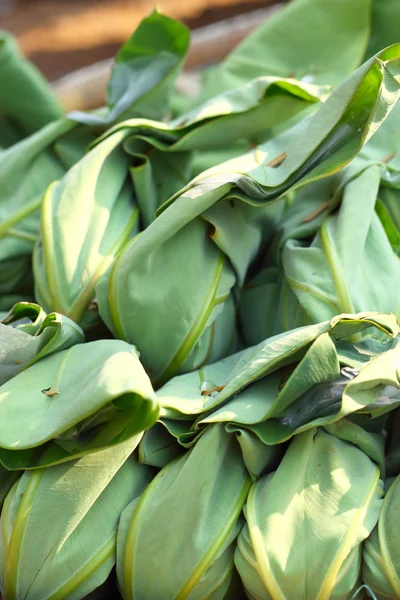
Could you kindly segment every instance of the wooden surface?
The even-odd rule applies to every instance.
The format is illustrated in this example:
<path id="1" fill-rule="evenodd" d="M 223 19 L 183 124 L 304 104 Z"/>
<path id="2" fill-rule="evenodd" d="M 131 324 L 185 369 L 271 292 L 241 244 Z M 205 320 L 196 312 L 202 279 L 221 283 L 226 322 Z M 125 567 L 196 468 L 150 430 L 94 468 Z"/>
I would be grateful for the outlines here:
<path id="1" fill-rule="evenodd" d="M 155 0 L 0 0 L 0 28 L 10 30 L 17 38 L 22 50 L 42 71 L 50 80 L 54 80 L 72 71 L 112 57 L 123 42 L 132 32 L 140 20 L 154 8 Z M 186 0 L 158 0 L 157 5 L 166 14 L 181 19 L 193 29 L 263 7 L 274 4 L 277 0 Z M 215 38 L 212 43 L 217 44 Z"/>

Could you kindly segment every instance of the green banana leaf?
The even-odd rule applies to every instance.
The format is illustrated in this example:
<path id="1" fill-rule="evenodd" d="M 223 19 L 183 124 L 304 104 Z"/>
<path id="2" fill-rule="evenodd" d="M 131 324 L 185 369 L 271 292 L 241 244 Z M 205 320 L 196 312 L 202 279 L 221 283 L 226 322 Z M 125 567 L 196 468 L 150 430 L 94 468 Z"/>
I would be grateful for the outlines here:
<path id="1" fill-rule="evenodd" d="M 13 487 L 6 499 L 1 519 L 2 533 L 0 537 L 1 590 L 4 598 L 10 600 L 39 598 L 43 600 L 59 598 L 82 599 L 104 582 L 115 564 L 117 531 L 120 515 L 130 501 L 141 494 L 152 477 L 152 470 L 138 463 L 134 455 L 130 456 L 141 436 L 136 436 L 125 443 L 66 464 L 25 473 Z"/>
<path id="2" fill-rule="evenodd" d="M 35 335 L 42 325 L 47 316 L 46 313 L 40 305 L 30 302 L 20 301 L 22 302 L 16 302 L 8 312 L 7 312 L 0 322 L 4 325 L 9 325 L 15 329 L 34 335 Z"/>
<path id="3" fill-rule="evenodd" d="M 207 362 L 212 362 L 235 350 L 235 308 L 234 295 L 242 285 L 250 263 L 255 260 L 261 245 L 267 241 L 282 207 L 271 213 L 267 205 L 292 188 L 331 173 L 349 161 L 388 113 L 390 107 L 383 97 L 386 86 L 391 90 L 394 104 L 399 92 L 397 80 L 379 69 L 380 60 L 388 59 L 387 69 L 395 69 L 396 61 L 388 58 L 397 56 L 398 45 L 380 53 L 379 63 L 375 57 L 357 71 L 336 90 L 314 115 L 245 156 L 214 168 L 198 177 L 182 191 L 162 206 L 155 221 L 140 235 L 127 245 L 97 285 L 100 315 L 115 335 L 137 345 L 144 364 L 155 384 L 159 386 L 175 374 L 195 369 Z M 170 264 L 174 264 L 174 278 L 170 276 Z M 265 205 L 262 210 L 254 204 Z M 371 93 L 366 94 L 366 85 Z"/>
<path id="4" fill-rule="evenodd" d="M 275 200 L 291 189 L 336 172 L 353 159 L 356 155 L 385 121 L 399 98 L 399 86 L 398 57 L 400 53 L 400 45 L 396 44 L 383 50 L 360 67 L 339 86 L 314 114 L 309 116 L 275 138 L 259 146 L 252 152 L 211 169 L 196 178 L 183 190 L 164 205 L 164 209 L 177 199 L 195 198 L 198 204 L 202 203 L 203 210 L 221 198 L 243 194 L 255 203 L 264 203 Z"/>
<path id="5" fill-rule="evenodd" d="M 325 219 L 311 243 L 307 244 L 303 240 L 290 239 L 285 243 L 282 254 L 282 261 L 285 277 L 301 306 L 311 322 L 317 322 L 328 319 L 341 312 L 351 313 L 372 310 L 380 312 L 391 312 L 400 317 L 400 287 L 394 283 L 400 279 L 400 263 L 392 248 L 375 208 L 380 182 L 380 170 L 378 165 L 373 165 L 352 176 L 342 191 L 342 201 L 338 211 Z M 325 202 L 325 198 L 321 198 L 321 203 Z"/>
<path id="6" fill-rule="evenodd" d="M 169 464 L 155 477 L 138 502 L 128 506 L 122 515 L 118 535 L 117 560 L 117 571 L 119 583 L 124 599 L 146 600 L 152 598 L 165 600 L 238 598 L 241 589 L 236 586 L 233 562 L 235 540 L 242 525 L 241 512 L 247 496 L 250 480 L 242 460 L 239 447 L 234 436 L 229 435 L 218 425 L 208 430 L 191 451 Z"/>
<path id="7" fill-rule="evenodd" d="M 0 151 L 0 185 L 2 192 L 0 203 L 0 263 L 2 273 L 0 279 L 0 293 L 14 292 L 19 283 L 25 279 L 31 268 L 31 255 L 38 235 L 42 197 L 46 189 L 53 181 L 61 178 L 69 167 L 85 153 L 87 145 L 93 140 L 93 134 L 67 119 L 61 119 L 46 126 L 41 130 L 7 149 Z"/>
<path id="8" fill-rule="evenodd" d="M 0 147 L 8 147 L 38 130 L 50 122 L 63 116 L 63 112 L 52 91 L 50 86 L 34 65 L 21 56 L 14 37 L 6 31 L 0 31 Z"/>
<path id="9" fill-rule="evenodd" d="M 319 425 L 361 447 L 379 466 L 381 473 L 385 473 L 385 457 L 384 452 L 386 433 L 382 426 L 386 413 L 396 410 L 400 402 L 400 387 L 395 366 L 398 362 L 399 347 L 396 341 L 377 340 L 378 331 L 365 329 L 360 342 L 350 342 L 361 323 L 354 318 L 351 329 L 315 332 L 311 326 L 268 339 L 262 344 L 192 373 L 172 378 L 158 393 L 161 409 L 161 420 L 171 436 L 155 437 L 149 450 L 157 451 L 168 460 L 168 452 L 172 448 L 177 451 L 173 438 L 181 445 L 188 448 L 192 447 L 211 424 L 221 423 L 229 433 L 235 433 L 241 446 L 245 463 L 254 480 L 279 458 L 282 448 L 276 448 L 294 437 Z M 252 373 L 253 366 L 258 368 L 256 373 Z M 376 420 L 376 426 L 370 426 Z M 308 337 L 313 332 L 315 337 Z"/>
<path id="10" fill-rule="evenodd" d="M 219 406 L 205 415 L 201 415 L 194 426 L 194 430 L 216 422 L 228 423 L 227 430 L 232 431 L 232 423 L 239 424 L 257 435 L 264 444 L 272 445 L 284 442 L 293 436 L 316 426 L 324 426 L 328 429 L 346 417 L 351 417 L 354 413 L 376 418 L 396 409 L 400 403 L 400 387 L 396 367 L 400 350 L 397 342 L 393 348 L 384 350 L 384 344 L 380 354 L 371 354 L 368 361 L 352 373 L 343 368 L 339 373 L 339 362 L 346 365 L 346 357 L 338 355 L 334 340 L 326 333 L 318 337 L 295 367 L 289 372 L 287 367 L 254 383 L 225 403 L 219 400 Z M 375 445 L 374 455 L 370 454 L 379 465 L 383 474 L 385 467 L 384 446 L 385 436 L 380 432 L 371 434 Z M 355 424 L 344 421 L 348 435 L 358 438 L 361 444 L 364 429 Z M 219 395 L 224 395 L 225 389 Z"/>
<path id="11" fill-rule="evenodd" d="M 94 295 L 94 288 L 97 281 L 132 235 L 138 232 L 138 210 L 135 204 L 133 187 L 129 177 L 129 157 L 120 149 L 121 133 L 116 133 L 98 145 L 71 168 L 60 182 L 50 186 L 43 201 L 40 234 L 35 248 L 33 260 L 36 299 L 48 310 L 55 310 L 80 323 L 87 312 Z"/>
<path id="12" fill-rule="evenodd" d="M 269 18 L 240 44 L 218 65 L 208 71 L 200 100 L 230 89 L 261 75 L 290 76 L 325 84 L 337 85 L 360 64 L 365 53 L 369 37 L 371 16 L 371 0 L 357 0 L 350 2 L 346 0 L 294 0 L 276 14 Z M 389 42 L 376 48 L 375 53 L 385 46 L 398 41 L 390 38 Z"/>
<path id="13" fill-rule="evenodd" d="M 188 30 L 181 24 L 156 12 L 141 23 L 135 33 L 121 48 L 112 71 L 107 97 L 107 107 L 92 114 L 80 113 L 71 113 L 68 119 L 58 119 L 31 136 L 9 148 L 0 151 L 0 185 L 2 192 L 0 203 L 0 293 L 14 292 L 19 283 L 25 279 L 31 268 L 31 254 L 39 232 L 40 211 L 43 195 L 50 184 L 62 178 L 68 169 L 84 156 L 90 143 L 111 124 L 126 116 L 158 116 L 158 108 L 166 109 L 166 94 L 181 66 L 188 42 Z M 1 109 L 1 95 L 0 91 L 0 113 Z"/>
<path id="14" fill-rule="evenodd" d="M 120 340 L 100 340 L 77 345 L 42 359 L 0 387 L 0 421 L 3 425 L 0 432 L 0 462 L 8 469 L 30 469 L 58 464 L 124 441 L 151 426 L 158 418 L 159 406 L 149 380 L 140 363 L 134 348 Z"/>
<path id="15" fill-rule="evenodd" d="M 270 137 L 277 128 L 286 128 L 292 117 L 307 109 L 312 109 L 327 98 L 328 88 L 276 77 L 261 77 L 238 88 L 211 99 L 195 109 L 167 123 L 138 119 L 131 119 L 114 127 L 100 138 L 100 142 L 106 137 L 120 130 L 125 132 L 124 150 L 134 158 L 131 172 L 145 227 L 153 220 L 156 211 L 161 204 L 186 185 L 197 172 L 199 162 L 193 161 L 192 151 L 206 157 L 207 167 L 219 164 L 221 155 L 227 152 L 229 157 L 239 155 L 257 142 Z M 217 155 L 209 150 L 216 149 Z"/>
<path id="16" fill-rule="evenodd" d="M 340 315 L 326 322 L 300 328 L 277 335 L 227 358 L 193 372 L 178 376 L 172 379 L 156 393 L 161 405 L 162 418 L 183 420 L 198 416 L 202 420 L 220 409 L 222 422 L 233 420 L 240 406 L 243 412 L 237 422 L 243 424 L 257 423 L 273 416 L 280 416 L 294 400 L 319 383 L 334 381 L 340 374 L 340 364 L 363 369 L 354 380 L 349 379 L 344 389 L 358 394 L 357 399 L 349 403 L 349 413 L 369 405 L 376 399 L 380 385 L 390 378 L 386 383 L 397 386 L 395 366 L 400 346 L 392 341 L 399 333 L 398 321 L 394 316 L 375 313 L 365 313 L 357 315 Z M 358 351 L 354 339 L 360 335 L 365 347 Z M 350 354 L 350 360 L 346 355 L 343 346 Z M 369 385 L 370 391 L 364 396 L 364 389 L 368 390 Z M 339 419 L 346 415 L 340 413 Z M 243 394 L 247 398 L 241 401 Z"/>
<path id="17" fill-rule="evenodd" d="M 381 222 L 393 250 L 397 256 L 400 256 L 400 194 L 398 189 L 389 188 L 385 186 L 381 186 L 375 207 L 376 212 Z"/>
<path id="18" fill-rule="evenodd" d="M 72 110 L 69 117 L 83 124 L 103 127 L 132 116 L 153 119 L 162 119 L 168 112 L 169 100 L 175 80 L 182 68 L 189 45 L 190 32 L 184 24 L 155 10 L 151 14 L 142 20 L 133 34 L 123 45 L 116 56 L 106 94 L 106 110 L 87 113 Z"/>
<path id="19" fill-rule="evenodd" d="M 243 340 L 246 345 L 254 345 L 269 337 L 297 327 L 312 324 L 312 320 L 302 306 L 287 281 L 282 266 L 282 250 L 286 242 L 291 239 L 306 240 L 315 236 L 324 221 L 340 202 L 342 189 L 349 168 L 347 167 L 338 173 L 306 185 L 284 199 L 285 204 L 280 221 L 276 225 L 271 241 L 262 258 L 245 283 L 239 299 L 239 318 Z"/>
<path id="20" fill-rule="evenodd" d="M 251 487 L 245 510 L 246 524 L 239 536 L 234 560 L 249 598 L 280 600 L 293 598 L 293 589 L 299 598 L 326 600 L 349 598 L 359 585 L 362 544 L 377 522 L 381 506 L 382 486 L 379 469 L 360 449 L 321 430 L 312 430 L 295 438 L 275 473 L 263 477 Z"/>
<path id="21" fill-rule="evenodd" d="M 74 345 L 85 341 L 84 334 L 81 328 L 75 323 L 62 315 L 55 313 L 46 314 L 38 305 L 31 303 L 20 303 L 15 305 L 5 318 L 0 323 L 0 387 L 19 373 L 45 357 L 60 351 L 66 350 Z"/>
<path id="22" fill-rule="evenodd" d="M 277 106 L 283 105 L 280 121 L 308 105 L 326 97 L 326 89 L 275 78 L 264 78 L 213 101 L 168 125 L 147 120 L 137 119 L 125 122 L 105 135 L 98 144 L 72 168 L 59 183 L 49 189 L 43 202 L 41 232 L 34 254 L 34 266 L 36 298 L 48 310 L 56 310 L 80 323 L 93 297 L 93 289 L 97 280 L 132 234 L 138 232 L 138 212 L 135 208 L 135 195 L 144 227 L 151 222 L 160 204 L 188 182 L 190 167 L 190 150 L 205 143 L 212 136 L 221 144 L 221 127 L 233 127 L 233 140 L 249 132 L 249 114 L 257 110 L 252 127 L 260 130 L 258 118 L 270 115 L 270 120 L 264 123 L 264 131 L 274 122 L 279 121 L 276 117 Z M 237 121 L 226 122 L 232 116 Z M 106 217 L 113 214 L 107 225 Z M 260 114 L 259 106 L 265 111 Z"/>
<path id="23" fill-rule="evenodd" d="M 399 498 L 400 477 L 397 477 L 390 487 L 385 497 L 377 526 L 365 543 L 363 557 L 363 580 L 369 586 L 379 599 L 397 599 L 400 595 L 400 552 L 399 537 L 397 533 L 400 507 Z"/>

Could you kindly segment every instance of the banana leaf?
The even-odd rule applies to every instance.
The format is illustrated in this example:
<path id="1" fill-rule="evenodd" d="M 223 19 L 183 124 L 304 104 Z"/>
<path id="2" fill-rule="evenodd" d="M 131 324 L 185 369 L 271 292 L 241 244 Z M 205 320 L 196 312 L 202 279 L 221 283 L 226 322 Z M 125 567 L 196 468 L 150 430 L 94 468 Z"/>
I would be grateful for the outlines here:
<path id="1" fill-rule="evenodd" d="M 30 302 L 21 301 L 15 303 L 2 319 L 1 322 L 4 325 L 9 325 L 13 328 L 34 335 L 37 333 L 47 316 L 46 313 L 40 305 Z"/>
<path id="2" fill-rule="evenodd" d="M 24 473 L 7 496 L 1 518 L 2 532 L 0 536 L 1 590 L 4 598 L 15 599 L 23 597 L 29 599 L 69 598 L 77 600 L 84 597 L 104 583 L 115 563 L 117 530 L 120 515 L 131 500 L 140 495 L 152 477 L 152 470 L 138 463 L 134 455 L 130 456 L 141 436 L 136 436 L 123 444 L 85 457 L 70 463 Z"/>
<path id="3" fill-rule="evenodd" d="M 0 184 L 2 191 L 0 203 L 0 263 L 2 273 L 0 279 L 0 293 L 14 292 L 16 288 L 27 276 L 31 268 L 31 256 L 38 233 L 40 220 L 40 209 L 44 192 L 53 181 L 61 178 L 69 167 L 85 153 L 87 146 L 93 139 L 93 134 L 67 119 L 61 119 L 46 126 L 41 130 L 7 149 L 0 151 Z"/>
<path id="4" fill-rule="evenodd" d="M 399 537 L 397 533 L 400 507 L 399 498 L 400 477 L 397 477 L 390 487 L 385 497 L 377 526 L 365 543 L 363 557 L 363 579 L 376 595 L 378 599 L 397 599 L 400 595 L 400 561 L 399 556 L 400 552 Z"/>
<path id="5" fill-rule="evenodd" d="M 60 182 L 50 186 L 43 201 L 40 236 L 36 245 L 33 259 L 36 298 L 48 310 L 55 310 L 81 323 L 93 301 L 95 283 L 131 236 L 138 232 L 138 210 L 135 204 L 135 197 L 129 177 L 129 157 L 120 149 L 121 134 L 116 133 L 98 145 L 71 168 Z"/>
<path id="6" fill-rule="evenodd" d="M 382 484 L 378 467 L 360 449 L 321 430 L 313 430 L 295 437 L 275 473 L 264 476 L 251 487 L 245 510 L 246 524 L 239 536 L 234 560 L 248 597 L 272 600 L 292 598 L 294 589 L 297 597 L 323 600 L 348 598 L 359 587 L 362 543 L 376 524 L 381 506 Z"/>
<path id="7" fill-rule="evenodd" d="M 391 246 L 396 255 L 400 257 L 400 193 L 398 189 L 389 188 L 385 186 L 381 186 L 375 207 L 376 212 L 381 222 Z"/>
<path id="8" fill-rule="evenodd" d="M 239 321 L 243 340 L 246 345 L 254 345 L 269 337 L 294 328 L 312 324 L 312 320 L 299 302 L 287 280 L 282 265 L 282 249 L 289 239 L 306 240 L 316 235 L 320 227 L 329 214 L 340 204 L 342 189 L 348 168 L 347 167 L 338 173 L 311 183 L 284 197 L 284 206 L 281 217 L 271 237 L 271 241 L 245 283 L 239 297 Z"/>
<path id="9" fill-rule="evenodd" d="M 69 171 L 61 181 L 49 189 L 43 202 L 41 232 L 34 254 L 36 298 L 48 310 L 56 310 L 80 323 L 92 300 L 95 283 L 131 235 L 138 232 L 138 212 L 135 208 L 135 195 L 144 227 L 151 222 L 159 205 L 187 182 L 190 168 L 190 150 L 205 143 L 210 134 L 221 142 L 221 127 L 234 126 L 234 135 L 242 137 L 244 122 L 249 129 L 248 115 L 261 105 L 264 111 L 252 124 L 259 129 L 258 118 L 270 114 L 270 121 L 265 123 L 265 129 L 276 121 L 275 115 L 278 105 L 283 104 L 280 120 L 307 105 L 325 97 L 326 89 L 273 78 L 264 78 L 209 103 L 170 125 L 142 119 L 130 120 L 116 127 Z M 236 116 L 236 123 L 227 121 L 231 115 Z M 105 218 L 111 214 L 108 224 Z"/>
<path id="10" fill-rule="evenodd" d="M 294 0 L 263 23 L 242 42 L 218 65 L 210 69 L 206 75 L 204 88 L 200 96 L 200 101 L 262 75 L 289 76 L 325 84 L 337 85 L 360 64 L 365 53 L 370 31 L 370 0 L 357 0 L 350 2 L 346 0 Z M 399 41 L 390 39 L 387 44 L 383 44 L 376 48 L 374 54 L 386 45 Z"/>
<path id="11" fill-rule="evenodd" d="M 81 328 L 75 323 L 62 315 L 55 313 L 46 314 L 38 305 L 31 303 L 21 303 L 15 305 L 5 318 L 0 323 L 0 386 L 44 357 L 69 348 L 85 341 L 84 334 Z"/>
<path id="12" fill-rule="evenodd" d="M 362 365 L 360 370 L 347 367 L 341 369 L 339 374 L 339 359 L 341 364 L 346 360 L 344 356 L 339 356 L 332 338 L 326 332 L 314 342 L 293 370 L 283 369 L 254 383 L 224 404 L 220 398 L 217 408 L 200 417 L 194 426 L 194 430 L 199 429 L 209 424 L 218 422 L 227 423 L 227 430 L 232 431 L 232 423 L 239 424 L 257 435 L 264 444 L 272 445 L 286 441 L 293 436 L 316 426 L 338 427 L 338 422 L 344 422 L 349 434 L 361 441 L 363 437 L 363 428 L 342 420 L 355 414 L 376 418 L 396 409 L 400 403 L 400 387 L 396 367 L 398 362 L 399 344 L 378 354 L 371 353 L 369 360 Z M 380 432 L 372 435 L 375 441 L 374 460 L 379 463 L 381 472 L 386 468 L 383 447 L 385 436 Z M 219 396 L 224 394 L 224 389 Z"/>
<path id="13" fill-rule="evenodd" d="M 0 462 L 8 469 L 32 469 L 61 463 L 122 442 L 151 426 L 157 419 L 159 411 L 158 403 L 149 380 L 140 363 L 134 348 L 120 340 L 100 340 L 77 345 L 42 359 L 0 387 L 0 420 L 3 424 L 0 433 Z"/>
<path id="14" fill-rule="evenodd" d="M 168 102 L 176 78 L 182 68 L 189 45 L 189 31 L 184 24 L 155 10 L 151 14 L 142 20 L 132 35 L 123 45 L 116 56 L 106 94 L 107 109 L 90 113 L 71 111 L 69 117 L 83 124 L 103 127 L 132 116 L 153 119 L 162 119 L 168 112 Z"/>
<path id="15" fill-rule="evenodd" d="M 8 147 L 40 129 L 48 123 L 63 116 L 63 112 L 52 91 L 50 86 L 34 65 L 21 56 L 16 42 L 13 36 L 5 31 L 0 31 L 0 147 Z"/>
<path id="16" fill-rule="evenodd" d="M 400 263 L 392 248 L 375 208 L 380 182 L 380 170 L 378 165 L 372 165 L 353 176 L 344 186 L 341 205 L 338 211 L 325 219 L 311 243 L 306 243 L 302 240 L 290 239 L 285 243 L 282 254 L 282 261 L 285 277 L 301 306 L 311 322 L 319 322 L 342 312 L 350 313 L 371 310 L 382 312 L 393 312 L 396 316 L 400 316 L 400 287 L 396 283 L 400 277 Z"/>
<path id="17" fill-rule="evenodd" d="M 234 295 L 243 284 L 250 263 L 255 260 L 261 245 L 266 242 L 277 218 L 277 213 L 271 213 L 268 204 L 292 188 L 331 173 L 349 161 L 391 109 L 383 98 L 387 85 L 395 104 L 399 89 L 397 81 L 378 65 L 387 57 L 387 69 L 395 68 L 396 61 L 388 58 L 397 56 L 400 47 L 395 46 L 380 54 L 379 62 L 374 58 L 357 71 L 335 91 L 314 115 L 245 156 L 214 168 L 198 177 L 182 191 L 162 206 L 155 221 L 140 235 L 127 245 L 97 285 L 100 314 L 114 335 L 137 345 L 144 364 L 155 384 L 159 386 L 174 375 L 197 368 L 234 351 L 236 324 Z M 170 276 L 170 264 L 174 264 L 174 278 Z"/>
<path id="18" fill-rule="evenodd" d="M 90 143 L 111 124 L 126 116 L 158 116 L 159 108 L 166 109 L 166 94 L 181 66 L 188 42 L 188 31 L 183 25 L 156 12 L 141 23 L 135 33 L 121 48 L 112 71 L 107 96 L 107 106 L 94 114 L 71 113 L 68 118 L 58 119 L 31 136 L 9 148 L 0 151 L 0 186 L 3 192 L 0 202 L 0 293 L 14 292 L 19 283 L 24 280 L 31 268 L 31 254 L 39 232 L 40 210 L 43 195 L 50 184 L 62 178 L 68 169 L 84 156 Z"/>
<path id="19" fill-rule="evenodd" d="M 226 434 L 220 426 L 214 426 L 208 430 L 191 451 L 169 464 L 155 477 L 138 502 L 127 507 L 122 515 L 118 535 L 117 560 L 117 573 L 124 600 L 156 598 L 162 600 L 206 598 L 210 599 L 237 598 L 240 592 L 234 571 L 233 560 L 236 538 L 242 525 L 241 512 L 246 499 L 250 483 L 235 437 Z"/>
<path id="20" fill-rule="evenodd" d="M 220 361 L 205 366 L 196 371 L 175 377 L 158 390 L 157 396 L 161 405 L 162 418 L 184 420 L 198 416 L 202 419 L 217 410 L 226 411 L 226 421 L 235 417 L 233 407 L 237 404 L 244 407 L 244 413 L 238 423 L 255 423 L 267 416 L 280 415 L 294 400 L 318 383 L 335 380 L 340 374 L 340 365 L 356 366 L 361 370 L 357 378 L 349 379 L 345 389 L 359 390 L 360 398 L 357 402 L 357 410 L 372 403 L 376 398 L 380 384 L 390 377 L 387 383 L 396 386 L 395 366 L 400 346 L 392 340 L 399 334 L 398 322 L 394 316 L 375 313 L 366 313 L 357 315 L 340 315 L 328 321 L 282 333 Z M 367 381 L 372 389 L 365 399 L 361 400 L 362 390 L 368 386 Z M 239 400 L 247 391 L 253 399 L 252 403 Z M 353 360 L 349 359 L 343 350 L 343 346 L 348 349 Z M 258 397 L 260 401 L 257 412 L 254 403 Z M 362 337 L 358 344 L 354 339 L 357 335 Z M 362 354 L 356 349 L 363 344 L 367 347 L 361 347 Z"/>
<path id="21" fill-rule="evenodd" d="M 364 444 L 364 430 L 368 431 L 369 455 L 379 464 L 381 472 L 385 471 L 384 443 L 387 436 L 380 426 L 372 429 L 363 421 L 378 418 L 400 405 L 400 384 L 395 367 L 399 351 L 398 344 L 386 336 L 377 341 L 379 324 L 369 330 L 366 322 L 364 333 L 360 332 L 362 316 L 354 317 L 345 330 L 336 329 L 340 320 L 330 324 L 334 328 L 317 331 L 311 325 L 267 340 L 263 343 L 192 373 L 175 377 L 158 391 L 158 398 L 161 405 L 161 420 L 170 433 L 169 444 L 173 447 L 171 437 L 175 437 L 180 445 L 191 448 L 209 426 L 220 422 L 229 433 L 235 433 L 242 448 L 245 463 L 253 479 L 265 470 L 264 461 L 268 464 L 277 459 L 273 452 L 281 452 L 275 445 L 289 441 L 292 437 L 317 426 L 339 428 L 354 443 Z M 350 342 L 357 332 L 363 339 L 359 342 Z M 175 428 L 170 428 L 172 423 L 178 424 Z"/>
<path id="22" fill-rule="evenodd" d="M 198 166 L 197 156 L 206 154 L 207 167 L 220 163 L 222 155 L 237 156 L 256 143 L 270 137 L 277 128 L 283 129 L 288 126 L 292 117 L 308 109 L 312 109 L 327 98 L 328 88 L 276 77 L 260 77 L 249 83 L 212 99 L 174 120 L 164 123 L 140 119 L 131 119 L 116 126 L 100 138 L 100 142 L 117 131 L 124 130 L 126 138 L 124 149 L 133 159 L 131 172 L 144 225 L 148 226 L 160 205 L 188 183 L 197 174 Z"/>

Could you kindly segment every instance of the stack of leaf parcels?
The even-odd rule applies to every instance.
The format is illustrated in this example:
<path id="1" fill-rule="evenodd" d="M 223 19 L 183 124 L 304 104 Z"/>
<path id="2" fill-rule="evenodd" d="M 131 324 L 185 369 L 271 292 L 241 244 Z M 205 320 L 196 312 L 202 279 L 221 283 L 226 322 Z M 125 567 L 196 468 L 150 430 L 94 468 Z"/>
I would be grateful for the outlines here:
<path id="1" fill-rule="evenodd" d="M 400 277 L 400 42 L 400 3 L 395 0 L 320 0 L 295 0 L 263 24 L 228 57 L 205 73 L 201 93 L 195 100 L 178 94 L 175 85 L 190 42 L 186 26 L 157 12 L 145 19 L 117 54 L 102 110 L 64 114 L 39 73 L 20 55 L 11 35 L 0 34 L 0 585 L 3 600 L 78 600 L 82 598 L 138 600 L 331 600 L 400 599 Z"/>

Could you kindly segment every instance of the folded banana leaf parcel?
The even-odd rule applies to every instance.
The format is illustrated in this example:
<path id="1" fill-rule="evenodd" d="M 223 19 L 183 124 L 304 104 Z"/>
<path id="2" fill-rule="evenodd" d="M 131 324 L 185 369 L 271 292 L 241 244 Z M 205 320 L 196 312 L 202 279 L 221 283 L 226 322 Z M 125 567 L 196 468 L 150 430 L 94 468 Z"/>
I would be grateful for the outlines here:
<path id="1" fill-rule="evenodd" d="M 34 253 L 35 292 L 37 301 L 47 310 L 59 312 L 86 326 L 96 315 L 89 312 L 95 293 L 95 285 L 126 244 L 153 221 L 158 207 L 191 179 L 193 151 L 214 145 L 230 144 L 223 132 L 227 127 L 232 133 L 232 142 L 241 139 L 244 134 L 249 138 L 259 127 L 259 118 L 263 118 L 262 132 L 268 131 L 275 118 L 277 98 L 288 106 L 280 116 L 282 122 L 288 121 L 289 117 L 303 109 L 325 99 L 327 88 L 274 77 L 265 77 L 212 100 L 171 123 L 165 123 L 142 118 L 132 119 L 113 129 L 69 170 L 61 180 L 48 188 L 42 203 L 40 231 Z"/>
<path id="2" fill-rule="evenodd" d="M 138 450 L 143 461 L 155 466 L 164 466 L 172 457 L 179 456 L 183 447 L 192 447 L 208 427 L 216 423 L 222 423 L 227 431 L 236 435 L 242 448 L 244 461 L 252 477 L 257 478 L 263 471 L 266 464 L 278 458 L 284 444 L 294 436 L 317 427 L 323 427 L 339 436 L 348 437 L 363 448 L 365 442 L 382 471 L 385 472 L 384 431 L 387 416 L 399 406 L 400 396 L 397 366 L 400 354 L 398 322 L 394 316 L 375 313 L 361 313 L 357 315 L 342 315 L 317 325 L 302 327 L 270 338 L 255 346 L 193 372 L 174 377 L 157 392 L 161 408 L 159 423 L 144 435 Z M 368 429 L 372 422 L 378 427 L 366 443 L 363 428 Z M 340 421 L 341 429 L 335 426 Z"/>
<path id="3" fill-rule="evenodd" d="M 100 340 L 81 344 L 75 338 L 68 349 L 54 348 L 60 351 L 43 356 L 0 386 L 0 462 L 8 469 L 29 469 L 57 464 L 105 448 L 117 445 L 142 432 L 156 421 L 159 413 L 159 405 L 149 379 L 141 365 L 134 347 L 120 340 Z M 53 338 L 48 345 L 48 353 L 55 345 L 57 338 Z M 50 321 L 48 328 L 53 327 Z"/>
<path id="4" fill-rule="evenodd" d="M 163 118 L 168 108 L 168 93 L 181 67 L 188 47 L 189 33 L 186 26 L 156 12 L 142 21 L 138 28 L 122 47 L 117 55 L 112 71 L 105 101 L 106 106 L 91 113 L 77 113 L 66 116 L 58 109 L 52 118 L 43 118 L 43 126 L 34 127 L 14 143 L 0 149 L 0 294 L 15 292 L 31 271 L 31 256 L 39 231 L 42 200 L 48 186 L 61 178 L 80 159 L 85 155 L 91 142 L 112 124 L 124 117 L 135 117 Z M 20 61 L 13 67 L 8 59 L 2 62 L 0 53 L 0 75 L 10 80 L 9 85 L 0 85 L 0 125 L 2 102 L 8 107 L 17 90 L 24 86 L 24 94 L 18 93 L 18 100 L 13 103 L 14 111 L 20 106 L 20 119 L 29 120 L 33 105 L 39 110 L 40 106 L 31 95 L 44 96 L 46 90 L 41 90 L 43 84 L 32 66 Z M 13 40 L 7 35 L 1 49 L 8 56 L 13 46 Z M 19 105 L 30 93 L 29 110 Z M 52 104 L 57 105 L 50 95 L 49 110 Z M 140 83 L 133 86 L 132 81 Z"/>
<path id="5" fill-rule="evenodd" d="M 147 430 L 139 445 L 139 457 L 152 464 L 155 456 L 162 468 L 143 493 L 124 510 L 119 524 L 117 550 L 117 577 L 124 598 L 221 598 L 232 600 L 241 597 L 242 583 L 248 598 L 274 599 L 291 598 L 295 588 L 302 598 L 352 598 L 361 581 L 363 544 L 377 524 L 383 502 L 385 471 L 385 417 L 400 405 L 398 324 L 394 315 L 367 314 L 343 315 L 326 322 L 288 332 L 194 372 L 175 377 L 157 392 L 161 407 L 159 424 L 170 437 L 169 447 L 160 428 Z M 172 437 L 189 450 L 171 460 Z M 160 577 L 153 577 L 155 567 Z"/>
<path id="6" fill-rule="evenodd" d="M 345 80 L 313 114 L 247 154 L 210 169 L 197 177 L 158 210 L 157 217 L 143 232 L 128 243 L 100 280 L 96 289 L 101 316 L 114 335 L 136 345 L 141 353 L 141 360 L 155 385 L 160 386 L 175 374 L 189 371 L 229 354 L 237 349 L 236 298 L 244 282 L 248 270 L 269 238 L 282 205 L 268 206 L 290 191 L 309 182 L 332 174 L 349 162 L 383 122 L 397 101 L 400 90 L 397 71 L 399 46 L 395 45 L 371 59 Z M 129 135 L 129 123 L 116 126 L 102 140 L 119 132 Z"/>

